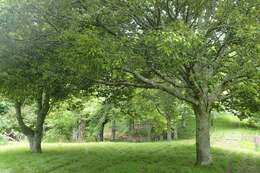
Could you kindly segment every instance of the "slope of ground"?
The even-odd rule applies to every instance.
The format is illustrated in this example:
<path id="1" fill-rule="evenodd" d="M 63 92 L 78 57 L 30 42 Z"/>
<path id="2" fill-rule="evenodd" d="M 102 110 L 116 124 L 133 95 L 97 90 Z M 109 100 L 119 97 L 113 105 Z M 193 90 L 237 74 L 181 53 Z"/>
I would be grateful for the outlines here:
<path id="1" fill-rule="evenodd" d="M 216 117 L 214 125 L 212 129 L 211 136 L 212 146 L 220 147 L 226 149 L 238 151 L 250 151 L 254 152 L 256 150 L 255 137 L 260 135 L 260 129 L 248 127 L 248 125 L 243 120 L 242 122 L 236 117 L 231 115 L 225 114 L 223 114 Z"/>
<path id="2" fill-rule="evenodd" d="M 76 144 L 43 144 L 44 152 L 41 154 L 33 154 L 29 152 L 25 144 L 15 144 L 0 146 L 0 173 L 232 173 L 260 173 L 260 153 L 254 151 L 252 137 L 258 133 L 257 129 L 250 129 L 245 126 L 234 118 L 229 116 L 221 116 L 216 119 L 214 127 L 212 131 L 212 141 L 213 147 L 212 151 L 214 163 L 207 168 L 194 166 L 195 156 L 195 147 L 193 139 L 181 140 L 170 142 L 144 143 L 98 143 Z M 242 140 L 238 135 L 247 136 Z"/>

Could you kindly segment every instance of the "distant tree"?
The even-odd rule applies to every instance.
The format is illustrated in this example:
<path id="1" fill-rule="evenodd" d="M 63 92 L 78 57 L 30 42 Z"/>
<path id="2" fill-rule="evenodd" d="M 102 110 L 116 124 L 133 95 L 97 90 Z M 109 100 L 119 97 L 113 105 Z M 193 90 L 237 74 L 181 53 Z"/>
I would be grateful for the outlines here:
<path id="1" fill-rule="evenodd" d="M 170 141 L 172 140 L 172 135 L 176 140 L 178 137 L 178 118 L 179 116 L 178 109 L 180 102 L 174 97 L 173 96 L 163 92 L 157 91 L 158 92 L 150 93 L 150 96 L 148 96 L 148 100 L 150 98 L 152 101 L 156 109 L 166 120 L 166 124 L 167 140 Z"/>
<path id="2" fill-rule="evenodd" d="M 145 91 L 142 89 L 135 89 L 133 93 L 132 98 L 127 101 L 128 102 L 122 102 L 121 104 L 120 110 L 125 114 L 125 118 L 128 119 L 129 127 L 129 133 L 130 137 L 135 137 L 135 135 L 140 136 L 148 138 L 142 140 L 146 140 L 150 141 L 153 140 L 155 136 L 163 136 L 163 132 L 165 127 L 166 127 L 167 121 L 165 121 L 166 118 L 164 113 L 160 112 L 159 113 L 157 108 L 155 107 L 160 105 L 158 105 L 158 100 L 153 100 L 159 95 L 155 96 L 155 90 Z M 140 125 L 140 129 L 135 129 L 135 125 Z"/>

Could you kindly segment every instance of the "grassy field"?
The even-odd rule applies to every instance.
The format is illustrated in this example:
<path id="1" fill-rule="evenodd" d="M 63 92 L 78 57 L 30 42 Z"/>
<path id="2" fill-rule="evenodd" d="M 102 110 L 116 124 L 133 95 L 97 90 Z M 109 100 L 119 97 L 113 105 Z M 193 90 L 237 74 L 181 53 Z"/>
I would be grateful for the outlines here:
<path id="1" fill-rule="evenodd" d="M 25 144 L 12 144 L 0 146 L 0 173 L 232 173 L 260 173 L 260 153 L 254 150 L 253 136 L 258 133 L 257 129 L 252 129 L 248 128 L 242 123 L 235 118 L 228 116 L 221 116 L 215 120 L 215 126 L 212 130 L 212 143 L 213 147 L 212 151 L 214 163 L 207 168 L 194 166 L 195 156 L 195 147 L 193 139 L 181 140 L 170 142 L 142 143 L 111 143 L 107 142 L 103 143 L 67 144 L 62 143 L 58 144 L 43 144 L 44 153 L 40 154 L 31 154 L 28 150 Z"/>

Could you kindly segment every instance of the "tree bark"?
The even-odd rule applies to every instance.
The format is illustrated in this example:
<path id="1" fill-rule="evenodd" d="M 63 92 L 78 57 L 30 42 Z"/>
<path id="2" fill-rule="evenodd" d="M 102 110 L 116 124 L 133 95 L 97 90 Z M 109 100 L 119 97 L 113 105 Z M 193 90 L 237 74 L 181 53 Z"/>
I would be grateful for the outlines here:
<path id="1" fill-rule="evenodd" d="M 178 125 L 176 121 L 175 123 L 173 135 L 173 139 L 176 140 L 178 139 Z"/>
<path id="2" fill-rule="evenodd" d="M 36 153 L 40 153 L 42 152 L 41 143 L 42 139 L 42 135 L 38 134 L 35 133 L 34 135 L 30 136 L 31 135 L 27 136 L 29 143 L 29 145 L 31 152 Z"/>
<path id="3" fill-rule="evenodd" d="M 193 106 L 196 118 L 196 152 L 197 156 L 196 165 L 202 165 L 200 166 L 209 165 L 212 161 L 210 149 L 210 112 L 205 109 L 205 106 L 201 105 L 196 105 L 198 106 Z"/>
<path id="4" fill-rule="evenodd" d="M 128 136 L 128 140 L 131 141 L 133 140 L 133 133 L 135 129 L 134 130 L 135 123 L 134 119 L 131 117 L 130 116 L 129 123 L 129 127 L 128 131 L 129 135 Z"/>
<path id="5" fill-rule="evenodd" d="M 103 142 L 104 140 L 104 128 L 105 124 L 103 123 L 102 123 L 99 134 L 99 141 Z"/>
<path id="6" fill-rule="evenodd" d="M 83 142 L 85 138 L 85 132 L 86 124 L 86 120 L 80 120 L 76 127 L 73 128 L 73 136 L 72 136 L 74 141 L 81 142 Z"/>
<path id="7" fill-rule="evenodd" d="M 99 141 L 103 142 L 104 140 L 104 130 L 106 123 L 107 125 L 108 120 L 107 119 L 103 122 L 102 123 L 100 128 L 99 137 Z"/>
<path id="8" fill-rule="evenodd" d="M 35 130 L 34 130 L 30 128 L 24 123 L 21 113 L 21 103 L 17 102 L 15 106 L 16 108 L 16 117 L 18 121 L 18 123 L 21 129 L 22 133 L 26 136 L 27 136 L 29 144 L 29 149 L 30 147 L 31 152 L 36 153 L 40 153 L 42 152 L 41 145 L 42 135 L 43 131 L 43 127 L 39 128 L 39 127 Z"/>
<path id="9" fill-rule="evenodd" d="M 186 128 L 186 123 L 185 114 L 183 113 L 181 117 L 182 117 L 181 120 L 181 124 L 182 128 Z"/>
<path id="10" fill-rule="evenodd" d="M 85 120 L 81 120 L 79 126 L 79 141 L 82 142 L 84 141 L 85 137 L 86 122 Z"/>
<path id="11" fill-rule="evenodd" d="M 111 141 L 115 141 L 116 139 L 116 121 L 114 120 L 112 120 L 112 124 L 111 133 Z"/>
<path id="12" fill-rule="evenodd" d="M 147 141 L 152 141 L 152 125 L 153 124 L 149 123 L 148 127 L 147 131 L 148 129 L 147 137 Z"/>
<path id="13" fill-rule="evenodd" d="M 167 141 L 172 141 L 172 133 L 171 124 L 171 120 L 170 116 L 168 116 L 166 117 L 167 123 Z"/>
<path id="14" fill-rule="evenodd" d="M 22 112 L 22 102 L 20 101 L 16 101 L 15 106 L 16 114 L 16 118 L 23 134 L 28 138 L 30 150 L 34 153 L 41 153 L 42 151 L 41 147 L 41 143 L 43 135 L 43 125 L 46 117 L 50 108 L 50 104 L 49 103 L 50 99 L 49 94 L 42 90 L 40 93 L 38 98 L 37 99 L 37 116 L 36 120 L 35 129 L 33 129 L 27 126 L 24 121 L 23 119 Z"/>

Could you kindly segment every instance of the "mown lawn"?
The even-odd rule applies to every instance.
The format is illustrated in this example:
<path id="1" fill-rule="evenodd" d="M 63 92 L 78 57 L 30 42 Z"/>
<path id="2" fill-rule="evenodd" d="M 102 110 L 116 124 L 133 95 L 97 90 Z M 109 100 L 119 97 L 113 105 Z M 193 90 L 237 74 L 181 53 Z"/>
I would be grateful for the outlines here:
<path id="1" fill-rule="evenodd" d="M 195 158 L 195 147 L 193 139 L 181 140 L 170 142 L 142 143 L 109 143 L 111 142 L 99 143 L 69 144 L 60 143 L 52 144 L 43 144 L 43 154 L 33 154 L 28 151 L 26 144 L 12 144 L 0 146 L 0 173 L 260 173 L 260 152 L 254 151 L 252 137 L 260 132 L 256 129 L 247 128 L 235 118 L 228 116 L 221 116 L 216 119 L 215 126 L 212 130 L 212 146 L 213 164 L 207 168 L 194 166 Z"/>
<path id="2" fill-rule="evenodd" d="M 2 147 L 0 153 L 0 172 L 3 173 L 84 173 L 225 173 L 229 170 L 238 173 L 259 173 L 260 167 L 260 155 L 252 153 L 237 153 L 219 149 L 213 149 L 214 164 L 206 168 L 194 166 L 195 154 L 194 144 L 189 140 L 185 141 L 178 141 L 169 143 L 165 142 L 153 143 L 108 143 L 70 144 L 44 144 L 44 153 L 40 154 L 33 154 L 29 153 L 26 147 L 22 145 L 8 146 Z"/>

